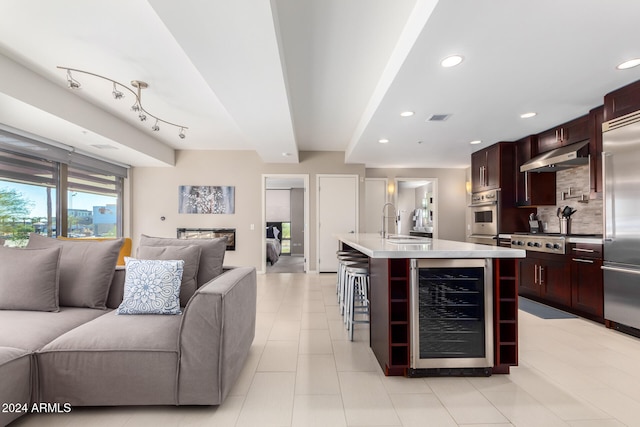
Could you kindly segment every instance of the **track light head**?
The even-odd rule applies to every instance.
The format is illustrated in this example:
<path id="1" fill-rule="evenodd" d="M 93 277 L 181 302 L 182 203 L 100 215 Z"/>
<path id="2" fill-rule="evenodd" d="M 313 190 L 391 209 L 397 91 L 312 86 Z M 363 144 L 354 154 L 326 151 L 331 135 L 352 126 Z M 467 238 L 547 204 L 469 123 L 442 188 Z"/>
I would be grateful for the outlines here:
<path id="1" fill-rule="evenodd" d="M 114 81 L 113 85 L 113 89 L 112 94 L 114 98 L 114 99 L 118 100 L 124 98 L 124 96 L 123 92 L 119 91 L 116 86 L 116 84 Z"/>
<path id="2" fill-rule="evenodd" d="M 146 121 L 147 117 L 144 113 L 140 112 L 138 116 L 141 122 L 142 121 Z"/>
<path id="3" fill-rule="evenodd" d="M 184 128 L 181 128 L 179 133 L 179 137 L 182 139 L 185 139 Z"/>
<path id="4" fill-rule="evenodd" d="M 136 112 L 140 110 L 140 108 L 137 102 L 131 107 L 132 112 L 133 111 Z"/>
<path id="5" fill-rule="evenodd" d="M 72 89 L 79 89 L 81 86 L 81 84 L 76 80 L 72 77 L 71 72 L 70 70 L 67 70 L 67 83 L 69 88 Z"/>
<path id="6" fill-rule="evenodd" d="M 158 125 L 158 119 L 156 119 L 155 125 L 151 127 L 152 131 L 159 131 L 160 129 Z"/>

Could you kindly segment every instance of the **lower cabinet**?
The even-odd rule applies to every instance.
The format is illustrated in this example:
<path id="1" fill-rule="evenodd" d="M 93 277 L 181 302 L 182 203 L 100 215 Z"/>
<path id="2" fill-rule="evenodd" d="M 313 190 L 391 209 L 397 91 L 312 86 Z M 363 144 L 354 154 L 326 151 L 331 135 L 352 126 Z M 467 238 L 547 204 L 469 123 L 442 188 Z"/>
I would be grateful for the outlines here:
<path id="1" fill-rule="evenodd" d="M 582 245 L 571 245 L 571 284 L 572 294 L 571 307 L 578 313 L 597 321 L 604 322 L 603 297 L 603 293 L 602 252 L 601 245 Z"/>
<path id="2" fill-rule="evenodd" d="M 519 284 L 518 289 L 519 295 L 536 300 L 599 322 L 604 322 L 603 301 L 602 245 L 584 244 L 571 244 L 567 255 L 562 255 L 527 252 L 527 258 L 519 261 Z"/>
<path id="3" fill-rule="evenodd" d="M 520 282 L 519 291 L 522 296 L 530 296 L 563 305 L 570 306 L 571 302 L 570 267 L 566 262 L 566 257 L 559 255 L 527 252 L 527 258 L 520 262 Z"/>

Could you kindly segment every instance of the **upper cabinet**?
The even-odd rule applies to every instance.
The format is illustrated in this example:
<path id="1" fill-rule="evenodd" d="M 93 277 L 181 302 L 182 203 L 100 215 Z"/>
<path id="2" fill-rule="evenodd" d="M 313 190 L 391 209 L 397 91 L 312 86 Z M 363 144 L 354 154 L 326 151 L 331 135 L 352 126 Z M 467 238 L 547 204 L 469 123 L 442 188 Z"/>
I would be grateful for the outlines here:
<path id="1" fill-rule="evenodd" d="M 567 145 L 589 139 L 589 114 L 583 116 L 541 133 L 537 135 L 537 152 L 542 153 Z"/>
<path id="2" fill-rule="evenodd" d="M 472 192 L 478 192 L 487 190 L 500 188 L 501 158 L 500 145 L 505 143 L 498 143 L 487 148 L 471 154 L 472 180 Z"/>
<path id="3" fill-rule="evenodd" d="M 637 81 L 614 91 L 604 96 L 604 116 L 603 121 L 606 122 L 633 112 L 640 110 L 640 81 Z"/>
<path id="4" fill-rule="evenodd" d="M 524 163 L 537 155 L 537 138 L 534 134 L 516 142 L 516 204 L 519 206 L 533 206 L 556 205 L 556 174 L 553 172 L 520 172 L 519 167 Z"/>

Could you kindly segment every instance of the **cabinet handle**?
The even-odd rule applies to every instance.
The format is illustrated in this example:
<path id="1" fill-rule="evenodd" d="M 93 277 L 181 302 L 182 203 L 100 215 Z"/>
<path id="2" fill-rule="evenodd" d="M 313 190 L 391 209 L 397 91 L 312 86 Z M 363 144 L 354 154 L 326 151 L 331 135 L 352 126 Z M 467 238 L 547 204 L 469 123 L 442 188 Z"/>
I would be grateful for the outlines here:
<path id="1" fill-rule="evenodd" d="M 559 141 L 559 133 L 557 128 L 555 131 L 555 135 L 556 141 Z"/>
<path id="2" fill-rule="evenodd" d="M 576 248 L 572 248 L 573 251 L 580 252 L 593 253 L 596 251 L 591 249 Z"/>
<path id="3" fill-rule="evenodd" d="M 526 171 L 524 172 L 525 176 L 525 202 L 529 201 L 528 188 L 528 171 Z"/>
<path id="4" fill-rule="evenodd" d="M 534 272 L 534 284 L 538 284 L 538 265 L 535 265 Z"/>
<path id="5" fill-rule="evenodd" d="M 561 128 L 560 131 L 560 140 L 561 142 L 564 141 L 564 128 Z"/>
<path id="6" fill-rule="evenodd" d="M 540 268 L 540 286 L 543 286 L 544 281 L 543 278 L 543 266 L 538 267 Z"/>
<path id="7" fill-rule="evenodd" d="M 594 262 L 593 260 L 581 259 L 577 258 L 573 258 L 572 260 L 578 262 L 593 264 Z"/>

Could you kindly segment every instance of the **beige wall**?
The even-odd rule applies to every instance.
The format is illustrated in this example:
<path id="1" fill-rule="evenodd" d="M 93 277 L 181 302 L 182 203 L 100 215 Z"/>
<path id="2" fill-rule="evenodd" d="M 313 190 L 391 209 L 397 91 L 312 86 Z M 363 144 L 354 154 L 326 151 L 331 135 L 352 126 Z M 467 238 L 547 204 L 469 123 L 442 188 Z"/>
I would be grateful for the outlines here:
<path id="1" fill-rule="evenodd" d="M 368 168 L 366 172 L 366 178 L 387 178 L 391 184 L 396 178 L 414 178 L 437 179 L 438 183 L 437 194 L 438 238 L 450 240 L 465 241 L 466 237 L 465 228 L 465 223 L 467 207 L 467 198 L 465 184 L 467 174 L 465 169 L 398 169 Z"/>
<path id="2" fill-rule="evenodd" d="M 468 171 L 464 169 L 367 169 L 361 164 L 344 164 L 344 152 L 301 152 L 299 164 L 264 164 L 254 151 L 177 151 L 175 167 L 151 167 L 133 168 L 130 172 L 130 191 L 127 227 L 134 242 L 134 252 L 138 244 L 140 234 L 168 237 L 175 237 L 177 228 L 236 228 L 236 251 L 228 251 L 225 260 L 225 265 L 247 265 L 262 269 L 262 175 L 267 174 L 309 174 L 309 216 L 310 252 L 307 256 L 310 271 L 316 271 L 316 175 L 321 174 L 354 174 L 359 176 L 360 212 L 359 225 L 364 226 L 364 177 L 377 178 L 388 178 L 390 183 L 396 178 L 436 178 L 438 182 L 438 197 L 439 239 L 465 241 L 465 217 L 467 202 L 465 187 Z M 235 201 L 236 213 L 231 215 L 210 215 L 178 214 L 178 185 L 214 185 L 235 186 Z"/>
<path id="3" fill-rule="evenodd" d="M 310 271 L 316 271 L 316 174 L 354 174 L 360 176 L 360 224 L 364 224 L 363 217 L 364 183 L 365 170 L 364 165 L 344 165 L 344 152 L 300 152 L 298 164 L 264 164 L 254 151 L 177 151 L 175 167 L 151 167 L 135 168 L 131 170 L 131 207 L 130 228 L 135 250 L 141 234 L 168 237 L 176 237 L 176 228 L 236 228 L 236 250 L 227 252 L 224 264 L 254 266 L 261 270 L 262 260 L 262 174 L 309 174 L 309 216 L 310 252 L 307 256 Z M 208 185 L 235 186 L 235 215 L 210 215 L 178 214 L 178 185 Z"/>

